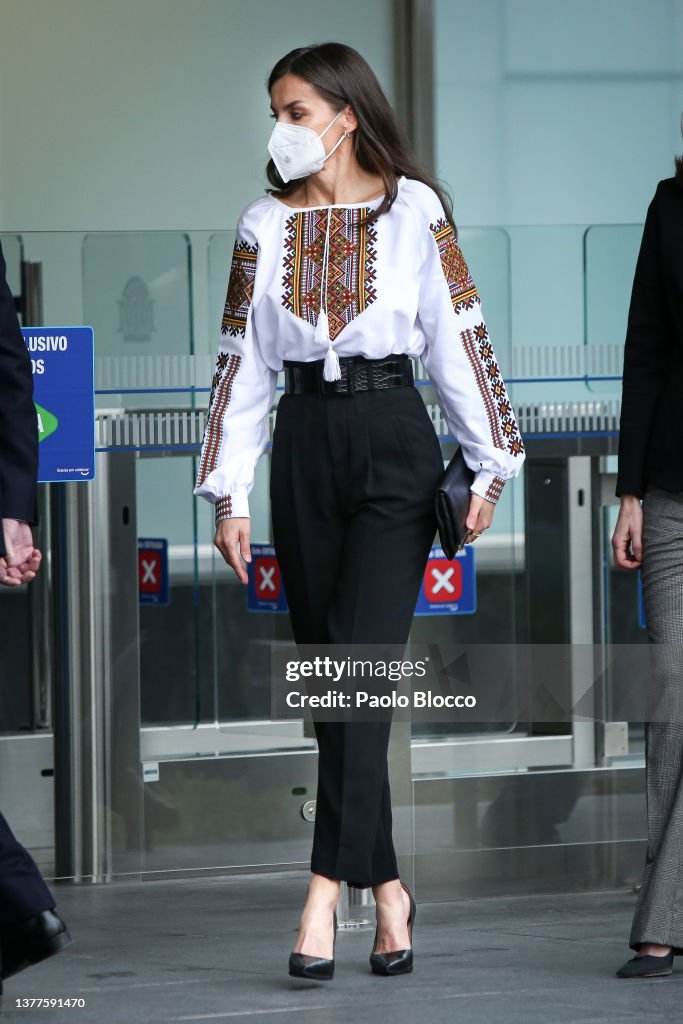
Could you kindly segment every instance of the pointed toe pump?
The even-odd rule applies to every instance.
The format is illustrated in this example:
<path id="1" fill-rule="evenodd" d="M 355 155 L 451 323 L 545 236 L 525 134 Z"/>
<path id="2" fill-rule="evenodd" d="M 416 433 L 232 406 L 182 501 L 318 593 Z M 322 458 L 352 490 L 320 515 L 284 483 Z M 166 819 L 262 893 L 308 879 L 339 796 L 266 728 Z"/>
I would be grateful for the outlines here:
<path id="1" fill-rule="evenodd" d="M 412 938 L 413 926 L 416 914 L 416 906 L 412 894 L 406 885 L 401 881 L 401 887 L 407 892 L 410 902 L 410 911 L 407 923 L 411 946 L 405 949 L 381 953 L 376 953 L 374 949 L 377 943 L 377 927 L 372 951 L 369 958 L 373 973 L 381 975 L 390 976 L 407 973 L 413 971 L 413 959 Z"/>
<path id="2" fill-rule="evenodd" d="M 333 916 L 334 935 L 333 940 L 333 955 L 331 959 L 295 952 L 290 953 L 289 962 L 289 972 L 290 976 L 305 978 L 313 980 L 331 980 L 334 974 L 334 960 L 337 931 L 337 914 L 335 909 Z"/>

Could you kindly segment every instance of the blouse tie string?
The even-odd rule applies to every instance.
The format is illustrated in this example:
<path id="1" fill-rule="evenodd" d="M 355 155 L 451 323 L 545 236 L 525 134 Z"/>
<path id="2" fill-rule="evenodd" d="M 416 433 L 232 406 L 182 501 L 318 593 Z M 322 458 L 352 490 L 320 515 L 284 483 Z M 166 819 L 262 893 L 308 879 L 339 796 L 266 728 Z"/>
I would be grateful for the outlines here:
<path id="1" fill-rule="evenodd" d="M 327 351 L 325 357 L 323 369 L 323 380 L 336 380 L 341 378 L 341 370 L 338 355 L 333 348 L 329 332 L 328 299 L 329 240 L 330 232 L 331 208 L 327 209 L 327 221 L 321 275 L 321 289 L 319 314 L 317 319 L 314 337 L 315 342 L 322 345 L 327 344 Z M 324 308 L 323 305 L 323 293 L 324 295 Z"/>

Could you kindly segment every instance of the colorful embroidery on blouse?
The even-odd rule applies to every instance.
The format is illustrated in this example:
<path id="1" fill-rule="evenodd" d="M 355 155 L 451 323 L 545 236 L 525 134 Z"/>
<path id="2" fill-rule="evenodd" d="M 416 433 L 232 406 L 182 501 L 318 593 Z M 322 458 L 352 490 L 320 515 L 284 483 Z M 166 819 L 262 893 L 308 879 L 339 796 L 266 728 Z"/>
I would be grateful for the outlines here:
<path id="1" fill-rule="evenodd" d="M 237 239 L 235 242 L 221 329 L 222 333 L 245 338 L 247 319 L 252 300 L 258 248 L 257 244 L 251 245 L 245 241 Z"/>
<path id="2" fill-rule="evenodd" d="M 455 312 L 459 313 L 463 310 L 471 310 L 479 300 L 478 293 L 470 274 L 468 267 L 456 239 L 453 227 L 447 219 L 441 218 L 434 224 L 430 224 L 430 228 L 437 243 L 442 268 L 449 286 L 451 301 Z"/>
<path id="3" fill-rule="evenodd" d="M 377 232 L 375 225 L 360 226 L 359 221 L 366 210 L 357 208 L 351 209 L 333 208 L 297 212 L 286 220 L 285 249 L 282 305 L 296 316 L 311 324 L 316 325 L 321 303 L 321 281 L 327 220 L 330 215 L 327 304 L 330 336 L 332 340 L 376 299 L 375 271 Z"/>
<path id="4" fill-rule="evenodd" d="M 496 503 L 501 495 L 505 482 L 501 477 L 494 477 L 486 491 L 484 497 L 491 502 Z"/>
<path id="5" fill-rule="evenodd" d="M 231 518 L 232 516 L 232 500 L 231 495 L 226 495 L 218 499 L 215 504 L 215 524 L 217 524 L 224 519 Z"/>
<path id="6" fill-rule="evenodd" d="M 212 380 L 209 402 L 209 411 L 213 406 L 215 393 L 228 360 L 228 354 L 226 353 L 219 352 L 217 356 L 214 374 Z"/>
<path id="7" fill-rule="evenodd" d="M 232 386 L 241 362 L 241 355 L 228 355 L 222 353 L 217 356 L 216 371 L 211 395 L 207 422 L 202 445 L 202 451 L 196 486 L 203 484 L 209 474 L 216 468 L 222 440 L 223 428 L 223 418 L 231 397 Z"/>
<path id="8" fill-rule="evenodd" d="M 496 361 L 486 325 L 481 323 L 471 329 L 461 331 L 461 338 L 486 410 L 492 439 L 494 446 L 507 451 L 515 457 L 524 451 L 524 447 L 500 371 Z"/>

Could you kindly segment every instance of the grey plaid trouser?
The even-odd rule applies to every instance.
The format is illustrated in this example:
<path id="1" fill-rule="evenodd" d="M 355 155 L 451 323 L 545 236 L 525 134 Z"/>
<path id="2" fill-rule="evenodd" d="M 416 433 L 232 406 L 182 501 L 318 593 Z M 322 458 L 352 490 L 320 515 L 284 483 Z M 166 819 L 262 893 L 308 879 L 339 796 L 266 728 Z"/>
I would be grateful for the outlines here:
<path id="1" fill-rule="evenodd" d="M 648 697 L 648 720 L 645 725 L 646 796 L 647 800 L 647 850 L 640 891 L 628 944 L 637 951 L 641 943 L 654 943 L 673 947 L 675 953 L 683 953 L 683 659 L 683 492 L 669 492 L 649 484 L 643 496 L 643 562 L 642 566 L 643 602 L 649 642 L 663 646 L 651 649 L 653 670 Z"/>

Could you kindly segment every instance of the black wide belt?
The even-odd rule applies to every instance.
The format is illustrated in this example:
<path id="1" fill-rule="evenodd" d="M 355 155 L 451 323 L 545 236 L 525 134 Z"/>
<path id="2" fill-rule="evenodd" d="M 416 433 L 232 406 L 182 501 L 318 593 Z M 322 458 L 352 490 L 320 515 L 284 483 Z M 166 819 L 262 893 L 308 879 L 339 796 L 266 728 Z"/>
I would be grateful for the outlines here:
<path id="1" fill-rule="evenodd" d="M 323 394 L 352 394 L 356 392 L 413 385 L 414 379 L 411 357 L 401 354 L 379 359 L 371 359 L 361 356 L 340 357 L 341 379 L 328 381 L 323 378 L 323 370 L 324 360 L 304 361 L 283 360 L 286 393 L 313 392 Z"/>

